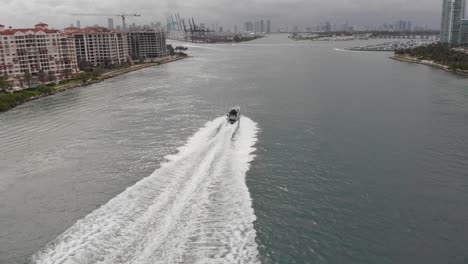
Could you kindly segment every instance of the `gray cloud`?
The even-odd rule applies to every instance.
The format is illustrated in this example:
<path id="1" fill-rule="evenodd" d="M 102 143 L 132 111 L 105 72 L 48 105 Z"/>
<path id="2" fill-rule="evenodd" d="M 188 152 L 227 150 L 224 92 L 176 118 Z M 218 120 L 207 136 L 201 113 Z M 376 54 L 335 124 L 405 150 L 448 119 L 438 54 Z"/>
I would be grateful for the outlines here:
<path id="1" fill-rule="evenodd" d="M 271 19 L 274 25 L 284 24 L 305 26 L 328 20 L 339 23 L 347 21 L 353 24 L 367 25 L 386 22 L 390 22 L 401 19 L 411 20 L 420 25 L 427 24 L 434 28 L 438 27 L 440 19 L 441 0 L 289 0 L 180 0 L 79 0 L 0 0 L 0 23 L 17 27 L 28 27 L 39 21 L 47 22 L 52 26 L 58 28 L 68 25 L 79 19 L 83 25 L 106 24 L 107 17 L 72 17 L 71 13 L 91 13 L 116 14 L 121 12 L 142 14 L 141 18 L 129 18 L 129 22 L 140 24 L 159 21 L 164 23 L 167 15 L 171 13 L 180 12 L 181 16 L 192 17 L 201 22 L 212 23 L 228 26 L 236 24 L 241 25 L 242 21 L 260 19 Z M 116 17 L 116 22 L 120 20 Z"/>

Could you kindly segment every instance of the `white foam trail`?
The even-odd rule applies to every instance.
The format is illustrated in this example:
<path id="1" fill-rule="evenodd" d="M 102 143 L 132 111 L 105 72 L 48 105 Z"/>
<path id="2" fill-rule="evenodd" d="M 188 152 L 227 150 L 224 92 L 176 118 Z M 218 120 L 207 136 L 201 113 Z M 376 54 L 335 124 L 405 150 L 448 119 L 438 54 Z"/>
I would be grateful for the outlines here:
<path id="1" fill-rule="evenodd" d="M 349 50 L 339 48 L 334 48 L 335 51 L 350 52 L 354 52 Z"/>
<path id="2" fill-rule="evenodd" d="M 152 263 L 259 263 L 253 223 L 255 216 L 252 208 L 250 195 L 245 182 L 245 175 L 252 160 L 257 131 L 256 123 L 246 117 L 242 117 L 240 126 L 227 124 L 226 119 L 222 117 L 209 122 L 193 136 L 177 155 L 168 157 L 168 162 L 150 176 L 142 180 L 119 195 L 100 208 L 76 223 L 32 258 L 33 263 L 61 264 L 66 263 Z"/>

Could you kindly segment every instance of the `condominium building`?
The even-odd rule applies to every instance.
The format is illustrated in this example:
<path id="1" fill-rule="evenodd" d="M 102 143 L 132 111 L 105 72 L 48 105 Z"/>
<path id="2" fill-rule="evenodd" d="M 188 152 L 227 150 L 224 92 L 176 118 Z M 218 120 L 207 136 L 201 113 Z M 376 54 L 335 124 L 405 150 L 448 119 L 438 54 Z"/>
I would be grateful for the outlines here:
<path id="1" fill-rule="evenodd" d="M 151 58 L 162 57 L 167 55 L 166 46 L 166 37 L 165 32 L 161 32 L 153 30 L 140 30 L 136 31 L 128 31 L 128 40 L 131 58 L 135 60 L 141 58 Z"/>
<path id="2" fill-rule="evenodd" d="M 468 19 L 464 19 L 461 21 L 460 36 L 460 44 L 463 45 L 468 45 Z"/>
<path id="3" fill-rule="evenodd" d="M 110 30 L 104 27 L 95 26 L 97 27 L 89 27 L 80 29 L 71 27 L 65 29 L 65 32 L 74 38 L 77 58 L 79 63 L 85 62 L 93 66 L 102 65 L 118 65 L 128 61 L 129 57 L 129 48 L 127 36 L 127 33 L 117 30 Z"/>
<path id="4" fill-rule="evenodd" d="M 465 14 L 466 0 L 443 0 L 442 14 L 441 29 L 441 34 L 440 38 L 441 42 L 446 43 L 452 45 L 457 45 L 461 44 L 461 33 L 462 19 L 464 18 Z"/>
<path id="5" fill-rule="evenodd" d="M 34 82 L 37 78 L 38 74 L 41 70 L 50 75 L 54 75 L 55 79 L 61 79 L 65 76 L 70 76 L 78 73 L 79 71 L 75 52 L 75 48 L 73 40 L 58 30 L 49 29 L 47 24 L 43 23 L 39 23 L 32 28 L 13 29 L 0 25 L 0 74 L 7 74 L 10 81 L 16 83 Z M 23 80 L 26 72 L 31 74 L 31 80 Z"/>
<path id="6" fill-rule="evenodd" d="M 452 1 L 450 0 L 443 0 L 442 13 L 441 24 L 440 41 L 443 43 L 448 43 L 449 38 L 450 24 Z"/>

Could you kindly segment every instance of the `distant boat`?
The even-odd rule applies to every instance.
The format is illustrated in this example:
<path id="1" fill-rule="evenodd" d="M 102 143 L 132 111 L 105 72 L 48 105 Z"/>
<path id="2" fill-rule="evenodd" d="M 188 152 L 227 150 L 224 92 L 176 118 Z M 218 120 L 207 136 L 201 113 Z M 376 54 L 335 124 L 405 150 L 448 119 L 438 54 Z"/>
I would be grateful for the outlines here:
<path id="1" fill-rule="evenodd" d="M 230 109 L 227 115 L 227 121 L 231 124 L 233 124 L 240 120 L 240 107 L 235 107 Z"/>

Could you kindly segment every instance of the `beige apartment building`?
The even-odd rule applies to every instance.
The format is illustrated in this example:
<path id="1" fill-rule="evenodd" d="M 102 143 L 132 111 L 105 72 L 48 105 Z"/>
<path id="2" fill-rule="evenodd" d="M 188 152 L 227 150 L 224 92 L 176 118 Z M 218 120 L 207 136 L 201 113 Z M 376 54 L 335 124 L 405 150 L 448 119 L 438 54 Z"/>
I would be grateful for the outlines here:
<path id="1" fill-rule="evenodd" d="M 43 23 L 39 23 L 33 28 L 27 28 L 19 29 L 7 28 L 3 25 L 0 25 L 0 74 L 7 74 L 10 81 L 16 85 L 27 85 L 23 75 L 27 72 L 32 74 L 31 83 L 37 82 L 37 75 L 41 70 L 48 74 L 53 74 L 55 78 L 59 80 L 79 73 L 78 64 L 76 58 L 74 42 L 73 38 L 55 29 L 49 29 L 47 24 Z"/>
<path id="2" fill-rule="evenodd" d="M 77 61 L 79 62 L 86 62 L 94 66 L 101 65 L 117 65 L 128 61 L 130 57 L 129 54 L 129 46 L 127 37 L 127 33 L 117 30 L 112 30 L 102 27 L 97 26 L 95 27 L 89 27 L 81 29 L 73 27 L 65 28 L 65 32 L 73 37 L 75 42 Z"/>

